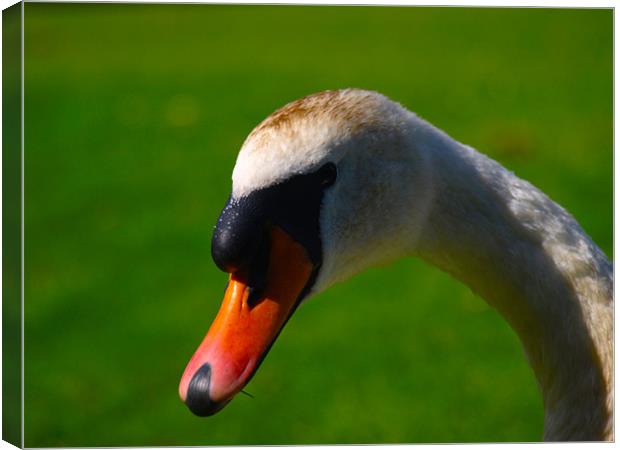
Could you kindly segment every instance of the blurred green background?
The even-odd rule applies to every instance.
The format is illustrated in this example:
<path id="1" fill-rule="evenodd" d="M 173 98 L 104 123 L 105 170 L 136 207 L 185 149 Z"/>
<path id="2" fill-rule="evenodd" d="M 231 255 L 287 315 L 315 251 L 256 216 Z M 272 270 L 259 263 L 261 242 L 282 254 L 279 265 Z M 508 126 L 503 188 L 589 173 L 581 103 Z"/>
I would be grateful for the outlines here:
<path id="1" fill-rule="evenodd" d="M 255 398 L 239 396 L 217 416 L 195 418 L 176 396 L 181 372 L 216 314 L 227 277 L 210 262 L 210 232 L 231 188 L 230 177 L 237 152 L 246 135 L 264 117 L 287 102 L 315 91 L 345 87 L 367 88 L 384 92 L 463 142 L 478 148 L 536 185 L 569 210 L 607 254 L 612 257 L 612 10 L 472 9 L 451 8 L 69 4 L 25 4 L 26 281 L 25 446 L 82 446 L 530 441 L 541 439 L 543 414 L 537 386 L 514 333 L 500 316 L 467 288 L 436 269 L 412 259 L 368 271 L 304 304 L 289 323 L 247 389 Z"/>

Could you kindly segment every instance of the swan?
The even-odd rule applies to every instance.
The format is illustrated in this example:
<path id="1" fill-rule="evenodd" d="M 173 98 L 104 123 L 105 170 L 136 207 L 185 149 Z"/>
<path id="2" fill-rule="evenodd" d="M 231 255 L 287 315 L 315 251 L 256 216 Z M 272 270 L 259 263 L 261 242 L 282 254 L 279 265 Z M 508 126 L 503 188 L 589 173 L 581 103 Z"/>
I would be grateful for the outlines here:
<path id="1" fill-rule="evenodd" d="M 345 89 L 317 93 L 292 102 L 270 115 L 250 133 L 239 152 L 232 175 L 232 192 L 217 222 L 212 239 L 212 257 L 219 268 L 230 274 L 222 305 L 210 329 L 185 369 L 179 387 L 179 395 L 193 413 L 204 417 L 218 412 L 248 383 L 292 313 L 302 301 L 371 266 L 406 256 L 420 257 L 459 279 L 496 308 L 518 335 L 539 385 L 544 405 L 544 439 L 548 441 L 613 440 L 613 266 L 570 214 L 539 190 L 478 151 L 451 138 L 447 134 L 380 93 L 357 89 Z"/>

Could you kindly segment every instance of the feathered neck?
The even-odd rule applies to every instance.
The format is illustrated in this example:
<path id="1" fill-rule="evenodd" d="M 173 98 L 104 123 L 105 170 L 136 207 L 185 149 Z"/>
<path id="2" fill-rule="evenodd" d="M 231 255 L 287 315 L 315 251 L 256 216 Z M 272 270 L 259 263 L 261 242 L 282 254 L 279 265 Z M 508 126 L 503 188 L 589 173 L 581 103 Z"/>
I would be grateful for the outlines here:
<path id="1" fill-rule="evenodd" d="M 491 159 L 458 142 L 421 120 L 409 144 L 432 157 L 434 196 L 426 225 L 416 244 L 418 255 L 461 280 L 499 311 L 519 335 L 542 391 L 545 408 L 545 440 L 612 440 L 613 408 L 613 283 L 612 266 L 604 255 L 568 213 L 532 185 L 518 178 Z"/>

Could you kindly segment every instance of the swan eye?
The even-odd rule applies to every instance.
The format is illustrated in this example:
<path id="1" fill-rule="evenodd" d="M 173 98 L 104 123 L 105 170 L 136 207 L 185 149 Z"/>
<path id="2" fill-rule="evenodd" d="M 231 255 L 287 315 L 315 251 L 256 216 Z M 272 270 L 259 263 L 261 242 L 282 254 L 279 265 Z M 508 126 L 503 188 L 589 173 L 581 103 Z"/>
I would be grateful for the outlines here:
<path id="1" fill-rule="evenodd" d="M 322 187 L 328 187 L 334 184 L 336 180 L 337 176 L 337 169 L 334 163 L 329 162 L 324 165 L 319 169 L 318 173 L 320 181 Z"/>

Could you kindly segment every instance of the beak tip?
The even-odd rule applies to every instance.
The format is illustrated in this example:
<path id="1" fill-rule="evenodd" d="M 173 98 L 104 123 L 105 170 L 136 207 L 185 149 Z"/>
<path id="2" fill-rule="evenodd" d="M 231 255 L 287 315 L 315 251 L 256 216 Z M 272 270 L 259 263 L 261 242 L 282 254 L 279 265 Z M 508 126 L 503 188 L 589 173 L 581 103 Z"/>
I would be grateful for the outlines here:
<path id="1" fill-rule="evenodd" d="M 211 378 L 211 367 L 208 363 L 204 363 L 194 374 L 188 386 L 187 393 L 184 401 L 191 412 L 200 417 L 206 417 L 214 414 L 223 408 L 229 402 L 216 402 L 212 400 L 209 394 L 209 390 Z"/>

